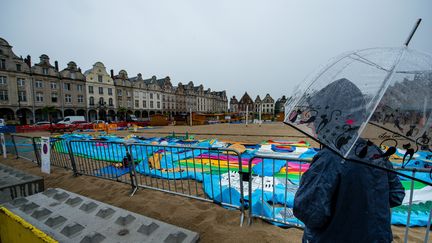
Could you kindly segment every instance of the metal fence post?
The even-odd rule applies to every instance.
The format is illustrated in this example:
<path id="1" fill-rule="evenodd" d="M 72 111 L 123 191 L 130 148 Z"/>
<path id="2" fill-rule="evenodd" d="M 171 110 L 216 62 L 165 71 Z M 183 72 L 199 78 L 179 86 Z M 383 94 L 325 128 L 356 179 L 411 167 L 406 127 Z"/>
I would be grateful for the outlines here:
<path id="1" fill-rule="evenodd" d="M 36 157 L 36 161 L 39 167 L 40 165 L 41 167 L 41 163 L 40 154 L 37 148 L 35 140 L 35 137 L 32 137 L 32 143 L 34 151 L 35 157 Z"/>
<path id="2" fill-rule="evenodd" d="M 414 187 L 414 181 L 412 178 L 411 180 L 410 195 L 409 199 L 408 212 L 406 226 L 404 238 L 404 242 L 406 243 L 408 242 L 409 226 L 411 214 L 412 206 L 413 195 Z M 412 173 L 412 177 L 415 177 L 415 169 L 413 169 Z"/>
<path id="3" fill-rule="evenodd" d="M 432 213 L 432 207 L 429 213 L 429 217 L 426 229 L 426 231 L 424 243 L 428 243 L 429 241 L 428 242 L 429 238 L 429 233 L 431 230 L 430 226 L 431 228 Z"/>
<path id="4" fill-rule="evenodd" d="M 19 158 L 18 153 L 18 152 L 15 140 L 15 136 L 13 135 L 11 135 L 12 141 L 14 148 L 16 156 L 16 160 L 17 159 Z"/>
<path id="5" fill-rule="evenodd" d="M 73 174 L 76 178 L 78 175 L 78 173 L 75 161 L 74 155 L 73 153 L 71 143 L 74 141 L 69 141 L 67 142 L 66 142 L 68 149 L 69 155 L 71 162 L 73 173 Z"/>
<path id="6" fill-rule="evenodd" d="M 240 187 L 240 205 L 241 215 L 240 222 L 240 226 L 243 226 L 243 224 L 245 216 L 245 198 L 244 194 L 243 181 L 249 181 L 251 176 L 251 174 L 250 176 L 251 171 L 245 172 L 243 171 L 242 160 L 241 154 L 237 151 L 235 150 L 237 154 L 239 167 Z M 250 187 L 250 182 L 248 186 Z"/>
<path id="7" fill-rule="evenodd" d="M 131 188 L 132 187 L 130 196 L 132 197 L 136 192 L 138 188 L 137 186 L 138 184 L 135 169 L 134 161 L 131 150 L 131 145 L 124 144 L 124 146 L 126 150 L 126 154 L 127 160 L 129 167 L 129 172 L 131 184 Z"/>
<path id="8" fill-rule="evenodd" d="M 255 157 L 254 156 L 250 158 L 248 162 L 248 169 L 250 174 L 249 179 L 248 186 L 249 204 L 249 208 L 248 223 L 249 227 L 252 223 L 252 202 L 253 199 L 252 194 L 252 170 L 251 166 L 252 162 Z"/>

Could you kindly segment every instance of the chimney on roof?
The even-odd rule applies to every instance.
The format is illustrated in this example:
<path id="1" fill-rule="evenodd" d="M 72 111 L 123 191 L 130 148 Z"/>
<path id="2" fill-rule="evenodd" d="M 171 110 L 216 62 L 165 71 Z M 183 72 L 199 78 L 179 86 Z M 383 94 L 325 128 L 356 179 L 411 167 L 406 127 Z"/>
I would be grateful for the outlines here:
<path id="1" fill-rule="evenodd" d="M 24 60 L 26 64 L 30 67 L 31 67 L 31 56 L 29 55 L 26 56 L 28 57 L 24 59 L 26 60 Z"/>
<path id="2" fill-rule="evenodd" d="M 53 62 L 55 63 L 55 68 L 58 72 L 59 70 L 58 61 Z"/>
<path id="3" fill-rule="evenodd" d="M 111 78 L 114 79 L 114 70 L 112 69 L 110 70 Z"/>

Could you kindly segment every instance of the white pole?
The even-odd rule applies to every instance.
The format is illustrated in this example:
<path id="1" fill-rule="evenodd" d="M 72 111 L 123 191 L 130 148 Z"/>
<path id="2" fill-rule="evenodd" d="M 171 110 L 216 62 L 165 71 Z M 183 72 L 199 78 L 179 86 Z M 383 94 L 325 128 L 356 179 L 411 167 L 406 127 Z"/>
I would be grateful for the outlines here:
<path id="1" fill-rule="evenodd" d="M 261 120 L 262 108 L 262 104 L 261 102 L 259 109 L 259 125 L 261 128 L 261 122 L 262 124 Z"/>
<path id="2" fill-rule="evenodd" d="M 4 133 L 0 133 L 0 137 L 2 150 L 3 154 L 3 158 L 7 158 L 7 152 L 6 148 L 5 139 Z"/>
<path id="3" fill-rule="evenodd" d="M 245 123 L 246 121 L 246 127 L 248 124 L 248 105 L 246 105 L 246 112 L 245 117 L 246 119 Z"/>
<path id="4" fill-rule="evenodd" d="M 190 126 L 194 125 L 193 124 L 192 119 L 192 108 L 190 108 Z"/>

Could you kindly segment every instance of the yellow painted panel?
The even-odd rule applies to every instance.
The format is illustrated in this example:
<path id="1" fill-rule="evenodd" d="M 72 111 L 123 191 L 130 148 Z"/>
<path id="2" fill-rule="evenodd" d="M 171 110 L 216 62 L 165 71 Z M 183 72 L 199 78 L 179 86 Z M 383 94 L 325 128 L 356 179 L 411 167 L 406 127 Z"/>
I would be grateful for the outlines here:
<path id="1" fill-rule="evenodd" d="M 58 242 L 47 235 L 43 232 L 27 222 L 4 207 L 0 207 L 0 242 L 15 243 L 29 242 L 42 243 L 51 243 Z"/>

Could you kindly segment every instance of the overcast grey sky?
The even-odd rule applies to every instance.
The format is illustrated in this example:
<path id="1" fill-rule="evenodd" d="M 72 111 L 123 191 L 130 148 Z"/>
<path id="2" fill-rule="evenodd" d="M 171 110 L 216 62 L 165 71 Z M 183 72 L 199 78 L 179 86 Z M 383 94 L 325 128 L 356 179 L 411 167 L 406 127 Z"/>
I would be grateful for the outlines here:
<path id="1" fill-rule="evenodd" d="M 371 47 L 394 46 L 402 45 L 417 18 L 422 17 L 423 21 L 410 47 L 432 54 L 432 1 L 396 0 L 379 1 L 375 0 L 303 1 L 257 1 L 251 0 L 197 1 L 155 1 L 59 0 L 0 0 L 0 36 L 8 41 L 17 55 L 31 55 L 34 63 L 42 53 L 49 55 L 52 63 L 57 59 L 62 69 L 73 59 L 83 70 L 87 70 L 97 61 L 102 61 L 108 69 L 114 69 L 115 73 L 122 69 L 126 70 L 131 78 L 141 72 L 145 78 L 154 75 L 158 77 L 170 76 L 174 86 L 179 82 L 186 83 L 192 80 L 196 84 L 201 84 L 214 90 L 227 90 L 229 96 L 241 96 L 246 90 L 254 98 L 258 93 L 262 97 L 269 92 L 275 99 L 283 94 L 290 95 L 294 86 L 302 82 L 307 75 L 326 63 L 329 59 L 346 51 Z"/>

